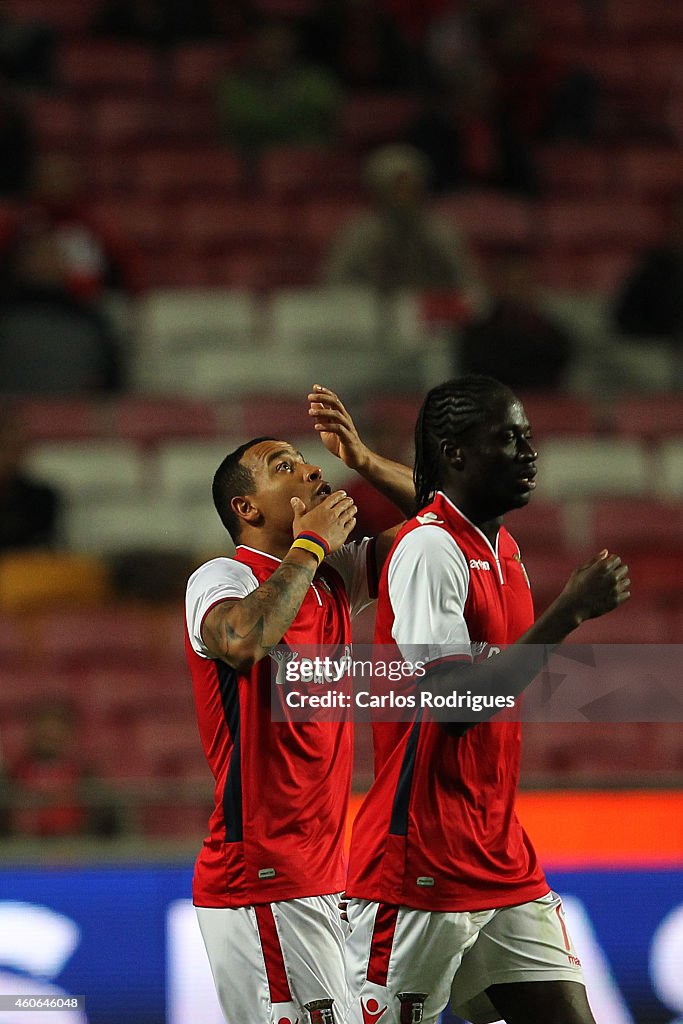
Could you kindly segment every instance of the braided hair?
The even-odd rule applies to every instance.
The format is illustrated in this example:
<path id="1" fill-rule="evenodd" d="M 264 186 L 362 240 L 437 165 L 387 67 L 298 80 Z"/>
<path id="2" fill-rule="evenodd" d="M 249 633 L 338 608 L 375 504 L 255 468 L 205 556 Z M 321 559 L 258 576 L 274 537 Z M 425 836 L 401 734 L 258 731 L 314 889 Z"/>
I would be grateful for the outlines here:
<path id="1" fill-rule="evenodd" d="M 415 430 L 415 456 L 414 479 L 416 495 L 416 507 L 418 511 L 431 501 L 440 484 L 440 459 L 442 442 L 455 440 L 472 428 L 483 424 L 489 415 L 494 401 L 509 390 L 506 385 L 493 378 L 481 375 L 468 375 L 450 380 L 433 388 L 428 392 L 419 414 Z"/>

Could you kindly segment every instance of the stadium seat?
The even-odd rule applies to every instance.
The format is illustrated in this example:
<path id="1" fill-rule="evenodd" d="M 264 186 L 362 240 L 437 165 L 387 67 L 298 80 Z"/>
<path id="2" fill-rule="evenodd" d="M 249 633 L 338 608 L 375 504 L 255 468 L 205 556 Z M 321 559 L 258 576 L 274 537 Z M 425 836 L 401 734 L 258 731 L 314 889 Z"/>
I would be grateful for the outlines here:
<path id="1" fill-rule="evenodd" d="M 650 480 L 650 461 L 642 447 L 634 441 L 611 439 L 589 439 L 582 437 L 549 439 L 545 442 L 539 461 L 539 477 L 542 481 L 543 491 L 549 497 L 561 499 L 598 495 L 635 495 L 644 494 Z"/>
<path id="2" fill-rule="evenodd" d="M 464 233 L 472 245 L 490 248 L 523 247 L 531 244 L 533 207 L 529 201 L 493 191 L 477 190 L 439 201 L 434 208 L 436 214 L 452 222 L 454 227 Z"/>
<path id="3" fill-rule="evenodd" d="M 201 97 L 208 100 L 220 74 L 228 69 L 235 59 L 235 47 L 223 44 L 197 42 L 177 45 L 173 57 L 173 78 L 176 89 L 181 93 Z"/>
<path id="4" fill-rule="evenodd" d="M 200 249 L 211 248 L 224 250 L 231 246 L 257 242 L 270 245 L 282 244 L 289 235 L 290 227 L 289 216 L 283 207 L 254 200 L 249 202 L 236 200 L 195 198 L 187 201 L 177 210 L 178 223 L 186 244 Z"/>
<path id="5" fill-rule="evenodd" d="M 526 508 L 507 514 L 505 518 L 505 525 L 519 545 L 523 560 L 528 551 L 565 551 L 568 543 L 565 516 L 565 505 L 534 499 Z"/>
<path id="6" fill-rule="evenodd" d="M 149 141 L 149 133 L 157 128 L 154 107 L 148 100 L 137 97 L 129 97 L 110 96 L 101 98 L 90 104 L 89 116 L 86 122 L 86 132 L 92 146 L 101 152 L 109 153 L 113 150 L 135 147 Z"/>
<path id="7" fill-rule="evenodd" d="M 39 659 L 59 669 L 117 665 L 149 665 L 154 653 L 153 641 L 146 616 L 143 610 L 129 606 L 106 605 L 101 607 L 85 610 L 55 610 L 35 613 L 31 618 L 30 631 L 33 642 L 33 654 Z"/>
<path id="8" fill-rule="evenodd" d="M 22 619 L 17 615 L 2 611 L 0 615 L 0 664 L 5 668 L 12 665 L 20 665 L 26 651 L 26 641 Z"/>
<path id="9" fill-rule="evenodd" d="M 633 499 L 610 498 L 594 502 L 592 532 L 596 543 L 618 551 L 625 548 L 643 550 L 673 548 L 683 549 L 683 510 L 679 501 L 661 502 L 651 498 Z"/>
<path id="10" fill-rule="evenodd" d="M 662 496 L 683 497 L 683 434 L 676 439 L 669 440 L 660 447 L 658 461 L 659 471 L 657 475 L 656 489 Z"/>
<path id="11" fill-rule="evenodd" d="M 134 156 L 136 188 L 146 195 L 147 200 L 204 198 L 213 193 L 217 197 L 224 197 L 239 189 L 243 180 L 244 168 L 241 160 L 229 150 L 216 146 L 187 149 L 177 146 L 146 149 Z"/>
<path id="12" fill-rule="evenodd" d="M 291 436 L 304 434 L 307 429 L 312 429 L 311 421 L 308 416 L 306 400 L 307 389 L 319 381 L 313 379 L 309 382 L 302 379 L 301 398 L 255 392 L 244 397 L 242 416 L 243 431 L 246 438 L 269 435 L 275 438 L 287 439 Z"/>
<path id="13" fill-rule="evenodd" d="M 68 443 L 48 442 L 38 445 L 28 454 L 27 467 L 31 473 L 62 491 L 69 497 L 76 496 L 82 497 L 108 494 L 120 497 L 134 494 L 143 486 L 146 476 L 145 461 L 134 448 L 122 442 L 93 440 L 80 443 Z"/>
<path id="14" fill-rule="evenodd" d="M 170 442 L 160 447 L 158 452 L 157 469 L 161 492 L 172 500 L 198 500 L 210 505 L 210 486 L 216 469 L 227 453 L 239 445 L 243 439 L 226 438 L 222 440 L 204 443 L 185 441 Z"/>
<path id="15" fill-rule="evenodd" d="M 52 0 L 10 0 L 7 4 L 8 11 L 21 22 L 36 22 L 53 26 L 63 33 L 69 33 L 80 34 L 88 31 L 92 23 L 93 9 L 91 0 L 60 0 L 59 4 L 55 4 Z"/>
<path id="16" fill-rule="evenodd" d="M 160 67 L 151 49 L 133 43 L 87 39 L 62 42 L 59 51 L 59 74 L 67 88 L 85 94 L 104 92 L 120 94 L 125 91 L 147 93 L 161 84 Z"/>
<path id="17" fill-rule="evenodd" d="M 182 511 L 172 502 L 156 493 L 147 494 L 109 495 L 98 498 L 89 494 L 84 499 L 73 498 L 65 514 L 64 531 L 67 544 L 73 550 L 84 552 L 110 554 L 134 550 L 172 551 L 192 548 L 192 534 L 182 515 Z"/>
<path id="18" fill-rule="evenodd" d="M 154 445 L 171 438 L 214 438 L 225 429 L 226 411 L 207 401 L 191 401 L 169 397 L 125 396 L 114 403 L 110 410 L 110 423 L 112 431 L 117 437 L 143 445 Z"/>
<path id="19" fill-rule="evenodd" d="M 611 413 L 611 421 L 618 434 L 629 437 L 637 437 L 654 442 L 673 435 L 683 436 L 683 397 L 663 394 L 656 397 L 647 397 L 640 395 L 627 395 L 618 397 Z"/>
<path id="20" fill-rule="evenodd" d="M 161 716 L 158 710 L 138 718 L 134 725 L 134 742 L 145 755 L 156 774 L 160 776 L 196 776 L 210 780 L 210 774 L 203 752 L 193 709 L 190 704 L 185 714 L 167 715 Z"/>
<path id="21" fill-rule="evenodd" d="M 643 247 L 654 244 L 660 240 L 663 227 L 661 216 L 648 205 L 606 199 L 546 200 L 541 204 L 538 215 L 539 237 L 541 243 L 567 247 L 591 247 L 613 243 Z"/>
<path id="22" fill-rule="evenodd" d="M 85 399 L 22 398 L 19 404 L 18 411 L 28 444 L 33 444 L 44 441 L 72 441 L 92 438 L 102 434 L 106 420 L 106 403 Z"/>
<path id="23" fill-rule="evenodd" d="M 647 197 L 651 200 L 664 200 L 672 198 L 680 189 L 683 182 L 683 155 L 678 148 L 629 147 L 618 154 L 617 158 L 618 178 L 621 189 L 639 197 Z"/>
<path id="24" fill-rule="evenodd" d="M 298 196 L 308 198 L 311 192 L 311 185 L 314 181 L 317 195 L 331 193 L 353 199 L 357 196 L 360 185 L 360 173 L 356 159 L 347 154 L 314 147 L 275 147 L 265 152 L 261 159 L 259 167 L 259 179 L 264 192 L 276 199 L 291 199 Z"/>
<path id="25" fill-rule="evenodd" d="M 297 290 L 285 290 L 275 293 L 271 300 L 270 315 L 272 334 L 276 345 L 294 354 L 299 350 L 316 350 L 320 353 L 327 349 L 334 348 L 343 352 L 349 358 L 349 351 L 360 351 L 374 348 L 378 342 L 381 330 L 381 305 L 375 293 L 369 289 L 344 287 Z"/>
<path id="26" fill-rule="evenodd" d="M 418 101 L 413 95 L 386 94 L 358 94 L 349 98 L 342 111 L 340 133 L 346 145 L 361 151 L 377 145 L 395 142 L 405 137 L 405 132 L 416 115 L 419 106 Z"/>
<path id="27" fill-rule="evenodd" d="M 522 392 L 519 396 L 522 402 L 536 440 L 542 440 L 549 435 L 592 435 L 595 425 L 595 413 L 589 400 L 576 396 L 557 394 L 526 394 Z"/>
<path id="28" fill-rule="evenodd" d="M 144 298 L 140 311 L 141 327 L 137 357 L 136 380 L 139 387 L 152 391 L 186 393 L 194 387 L 197 375 L 193 373 L 193 360 L 203 352 L 214 353 L 222 362 L 226 371 L 220 381 L 221 387 L 232 363 L 239 359 L 239 352 L 248 353 L 253 358 L 257 325 L 255 301 L 248 292 L 223 289 L 199 289 L 182 291 L 164 290 L 151 292 Z M 197 387 L 195 394 L 202 393 Z"/>
<path id="29" fill-rule="evenodd" d="M 598 148 L 565 144 L 544 147 L 539 154 L 540 169 L 546 193 L 558 197 L 563 195 L 595 197 L 607 193 L 613 181 L 613 161 L 609 152 Z"/>
<path id="30" fill-rule="evenodd" d="M 33 131 L 42 150 L 79 150 L 87 131 L 88 117 L 83 103 L 70 96 L 37 94 L 29 97 L 27 105 L 30 112 Z"/>
<path id="31" fill-rule="evenodd" d="M 23 612 L 40 607 L 56 607 L 63 605 L 78 607 L 94 605 L 110 596 L 107 570 L 99 559 L 70 553 L 28 549 L 24 551 L 9 551 L 0 556 L 0 608 L 6 610 L 19 610 Z"/>

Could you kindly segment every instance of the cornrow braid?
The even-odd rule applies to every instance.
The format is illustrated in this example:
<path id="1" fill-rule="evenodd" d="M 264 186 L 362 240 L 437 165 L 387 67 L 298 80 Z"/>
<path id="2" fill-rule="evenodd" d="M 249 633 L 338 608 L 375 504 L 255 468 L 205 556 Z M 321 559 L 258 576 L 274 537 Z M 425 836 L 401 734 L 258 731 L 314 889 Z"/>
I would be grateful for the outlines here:
<path id="1" fill-rule="evenodd" d="M 485 422 L 495 399 L 509 390 L 506 385 L 493 378 L 481 375 L 469 375 L 450 380 L 433 388 L 429 391 L 421 408 L 415 428 L 415 458 L 414 477 L 417 511 L 429 504 L 439 486 L 441 443 L 445 440 L 455 440 L 469 430 Z"/>

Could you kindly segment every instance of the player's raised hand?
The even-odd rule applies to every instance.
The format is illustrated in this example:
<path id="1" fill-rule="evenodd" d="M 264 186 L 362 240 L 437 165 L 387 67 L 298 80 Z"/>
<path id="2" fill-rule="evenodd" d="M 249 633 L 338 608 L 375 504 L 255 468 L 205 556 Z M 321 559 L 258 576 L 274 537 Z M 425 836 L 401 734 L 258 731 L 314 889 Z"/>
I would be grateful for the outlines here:
<path id="1" fill-rule="evenodd" d="M 610 553 L 605 549 L 573 572 L 558 599 L 575 618 L 577 625 L 588 619 L 599 617 L 613 610 L 630 598 L 630 582 L 627 565 L 623 564 L 619 556 Z"/>
<path id="2" fill-rule="evenodd" d="M 322 442 L 329 451 L 340 459 L 351 469 L 357 470 L 368 460 L 369 450 L 360 437 L 351 416 L 337 395 L 326 387 L 316 384 L 308 395 L 309 407 L 309 414 L 314 420 L 314 427 Z"/>
<path id="3" fill-rule="evenodd" d="M 307 530 L 316 533 L 325 540 L 331 551 L 337 550 L 346 540 L 356 525 L 357 508 L 352 498 L 342 490 L 337 490 L 323 499 L 320 503 L 308 510 L 302 500 L 296 496 L 291 499 L 291 504 L 294 511 L 293 532 L 294 537 Z"/>

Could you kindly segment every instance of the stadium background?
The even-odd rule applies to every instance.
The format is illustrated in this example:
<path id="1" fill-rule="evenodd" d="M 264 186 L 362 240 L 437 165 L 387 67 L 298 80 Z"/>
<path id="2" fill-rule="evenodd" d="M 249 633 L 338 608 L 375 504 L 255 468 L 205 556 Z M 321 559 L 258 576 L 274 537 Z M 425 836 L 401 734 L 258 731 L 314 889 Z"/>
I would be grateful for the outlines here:
<path id="1" fill-rule="evenodd" d="M 0 560 L 0 737 L 3 760 L 9 766 L 26 741 L 30 708 L 67 698 L 79 709 L 78 747 L 97 775 L 84 800 L 117 811 L 112 837 L 34 835 L 14 823 L 15 808 L 56 801 L 54 794 L 28 796 L 5 781 L 0 877 L 0 992 L 85 992 L 90 1024 L 182 1024 L 219 1022 L 186 903 L 191 865 L 208 817 L 212 787 L 200 753 L 182 647 L 182 588 L 187 569 L 227 547 L 209 501 L 208 482 L 221 455 L 249 435 L 281 434 L 313 452 L 302 398 L 314 378 L 339 390 L 365 430 L 391 437 L 407 454 L 419 395 L 452 370 L 453 296 L 381 296 L 359 289 L 328 291 L 316 284 L 320 260 L 333 234 L 362 204 L 361 161 L 374 146 L 400 140 L 418 102 L 412 92 L 346 91 L 336 143 L 329 149 L 274 147 L 252 168 L 216 138 L 209 93 L 218 71 L 237 56 L 233 40 L 182 43 L 164 50 L 90 37 L 95 4 L 84 0 L 11 0 L 9 13 L 55 27 L 56 83 L 24 94 L 40 147 L 76 154 L 83 163 L 89 201 L 103 221 L 115 224 L 136 251 L 139 285 L 134 299 L 110 303 L 128 343 L 132 386 L 116 399 L 22 397 L 29 469 L 66 495 L 61 551 L 4 554 Z M 555 5 L 533 4 L 546 50 L 589 69 L 600 88 L 599 134 L 588 143 L 539 143 L 540 194 L 532 199 L 484 187 L 435 197 L 434 209 L 458 223 L 484 268 L 511 245 L 535 250 L 544 288 L 544 305 L 574 332 L 579 346 L 566 394 L 529 396 L 526 404 L 541 451 L 539 489 L 531 507 L 512 522 L 541 608 L 583 556 L 603 544 L 624 553 L 632 567 L 633 601 L 617 614 L 582 631 L 581 642 L 683 643 L 683 404 L 680 366 L 666 344 L 640 346 L 615 335 L 608 312 L 616 289 L 634 260 L 664 230 L 670 201 L 683 184 L 683 14 L 675 3 L 565 0 Z M 601 1024 L 668 1024 L 683 1017 L 683 740 L 679 723 L 527 727 L 521 813 L 556 887 L 567 896 L 603 1001 Z M 367 786 L 371 766 L 368 736 L 360 730 L 355 789 Z M 315 4 L 285 0 L 256 6 L 293 19 Z M 16 213 L 10 201 L 0 205 L 0 227 Z M 331 481 L 342 483 L 339 467 L 322 460 Z M 368 637 L 372 622 L 366 615 L 357 636 Z"/>

